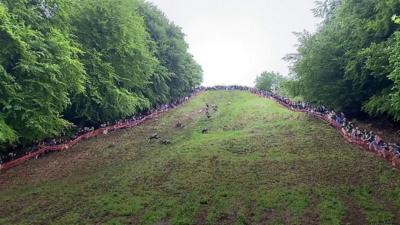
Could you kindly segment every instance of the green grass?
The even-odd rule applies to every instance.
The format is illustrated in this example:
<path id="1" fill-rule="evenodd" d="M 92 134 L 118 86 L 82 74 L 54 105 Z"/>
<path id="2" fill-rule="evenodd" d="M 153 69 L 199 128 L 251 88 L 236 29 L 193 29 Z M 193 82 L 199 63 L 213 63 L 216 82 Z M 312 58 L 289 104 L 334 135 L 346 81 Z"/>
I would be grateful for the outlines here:
<path id="1" fill-rule="evenodd" d="M 346 211 L 346 209 L 343 202 L 340 201 L 337 194 L 334 190 L 326 189 L 327 190 L 321 189 L 319 189 L 318 192 L 319 203 L 317 203 L 317 207 L 319 211 L 321 219 L 321 224 L 332 225 L 339 225 L 341 224 Z"/>
<path id="2" fill-rule="evenodd" d="M 367 221 L 371 224 L 392 224 L 394 215 L 392 213 L 385 211 L 385 207 L 383 206 L 384 205 L 373 200 L 373 197 L 371 193 L 368 188 L 359 188 L 354 191 L 353 194 L 358 203 L 364 210 L 367 216 Z"/>
<path id="3" fill-rule="evenodd" d="M 308 118 L 305 114 L 291 112 L 271 101 L 243 92 L 210 91 L 202 94 L 180 108 L 172 110 L 161 117 L 142 126 L 113 133 L 109 135 L 83 142 L 67 152 L 55 153 L 0 174 L 0 224 L 138 224 L 143 225 L 166 224 L 180 225 L 201 224 L 233 224 L 237 225 L 258 224 L 400 224 L 400 172 L 372 154 L 364 152 L 344 142 L 334 129 L 319 121 Z M 163 145 L 158 141 L 149 141 L 147 137 L 156 132 L 164 139 L 172 140 L 172 145 Z M 211 119 L 207 119 L 204 111 L 206 103 L 219 105 L 219 110 L 212 113 Z M 174 127 L 179 120 L 184 124 L 184 128 Z M 203 128 L 209 128 L 209 134 L 201 134 Z"/>

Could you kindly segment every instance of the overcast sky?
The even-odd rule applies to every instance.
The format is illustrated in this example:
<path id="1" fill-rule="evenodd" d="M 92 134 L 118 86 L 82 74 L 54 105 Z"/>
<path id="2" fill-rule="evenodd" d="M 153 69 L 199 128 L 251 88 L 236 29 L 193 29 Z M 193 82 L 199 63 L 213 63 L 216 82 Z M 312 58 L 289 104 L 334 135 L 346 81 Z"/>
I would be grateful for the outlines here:
<path id="1" fill-rule="evenodd" d="M 314 0 L 190 0 L 148 0 L 159 7 L 173 22 L 183 28 L 188 43 L 190 47 L 189 51 L 193 54 L 196 60 L 202 67 L 204 71 L 204 86 L 238 84 L 242 85 L 253 86 L 255 77 L 263 71 L 277 71 L 284 75 L 288 75 L 288 64 L 281 59 L 287 54 L 295 51 L 296 38 L 291 32 L 306 30 L 315 32 L 319 20 L 313 17 L 311 10 L 314 6 Z"/>

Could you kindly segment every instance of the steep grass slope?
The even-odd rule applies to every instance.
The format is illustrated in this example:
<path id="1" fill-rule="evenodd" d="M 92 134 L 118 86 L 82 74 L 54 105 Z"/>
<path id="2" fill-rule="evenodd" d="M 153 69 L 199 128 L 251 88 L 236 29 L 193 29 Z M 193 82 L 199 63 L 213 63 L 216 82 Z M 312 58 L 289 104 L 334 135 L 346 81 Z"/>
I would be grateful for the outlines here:
<path id="1" fill-rule="evenodd" d="M 82 143 L 66 152 L 52 154 L 0 174 L 0 224 L 140 224 L 144 225 L 226 224 L 400 224 L 400 172 L 391 168 L 387 163 L 371 154 L 362 151 L 344 142 L 334 129 L 303 114 L 290 112 L 275 103 L 244 92 L 213 91 L 204 93 L 180 108 L 170 111 L 161 118 L 139 127 L 118 132 Z M 172 145 L 163 145 L 159 141 L 151 141 L 147 138 L 156 132 L 164 139 L 172 140 Z M 209 120 L 205 115 L 205 103 L 218 105 L 218 112 L 212 112 Z M 201 134 L 203 128 L 208 128 L 209 134 Z M 183 124 L 183 128 L 175 127 L 179 121 Z"/>

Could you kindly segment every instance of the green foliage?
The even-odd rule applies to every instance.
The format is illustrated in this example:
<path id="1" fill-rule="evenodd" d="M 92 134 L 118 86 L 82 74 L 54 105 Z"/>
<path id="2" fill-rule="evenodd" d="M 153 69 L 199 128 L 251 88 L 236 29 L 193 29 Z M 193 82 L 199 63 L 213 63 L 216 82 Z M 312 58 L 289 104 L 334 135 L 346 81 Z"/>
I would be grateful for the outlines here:
<path id="1" fill-rule="evenodd" d="M 400 2 L 395 0 L 380 1 L 374 0 L 359 1 L 351 0 L 347 1 L 327 1 L 318 5 L 316 11 L 324 15 L 325 20 L 316 34 L 302 33 L 297 34 L 299 41 L 298 53 L 286 58 L 292 62 L 292 72 L 295 76 L 299 94 L 309 101 L 327 105 L 339 111 L 344 111 L 351 114 L 356 115 L 363 110 L 374 116 L 389 115 L 396 120 L 400 120 L 400 111 L 395 97 L 398 83 L 396 83 L 397 55 L 396 47 L 398 43 L 396 32 L 398 28 L 392 20 L 398 21 L 398 17 L 392 16 L 400 11 Z"/>
<path id="2" fill-rule="evenodd" d="M 3 119 L 0 118 L 0 143 L 8 143 L 8 144 L 16 140 L 16 136 L 15 131 L 6 124 Z M 2 150 L 2 146 L 0 146 L 0 150 Z"/>
<path id="3" fill-rule="evenodd" d="M 194 61 L 193 56 L 188 53 L 188 46 L 184 39 L 184 35 L 179 27 L 170 22 L 160 10 L 150 3 L 142 2 L 140 5 L 139 13 L 143 16 L 147 30 L 150 35 L 151 42 L 151 51 L 159 61 L 152 79 L 151 93 L 158 93 L 157 103 L 166 99 L 181 97 L 193 88 L 201 84 L 202 80 L 202 68 Z"/>
<path id="4" fill-rule="evenodd" d="M 282 83 L 287 79 L 281 75 L 280 74 L 275 72 L 270 72 L 266 71 L 257 76 L 257 77 L 255 81 L 255 85 L 257 89 L 267 91 L 276 91 L 280 88 Z"/>
<path id="5" fill-rule="evenodd" d="M 267 91 L 272 91 L 272 87 L 274 83 L 276 75 L 272 72 L 264 72 L 257 76 L 257 77 L 255 81 L 256 87 L 257 89 Z"/>
<path id="6" fill-rule="evenodd" d="M 386 96 L 389 96 L 389 101 L 390 107 L 388 104 L 386 110 L 387 111 L 389 111 L 391 115 L 393 115 L 396 120 L 400 121 L 400 30 L 395 33 L 394 43 L 391 49 L 391 55 L 389 59 L 390 61 L 391 66 L 394 68 L 389 77 L 394 83 L 394 87 L 393 87 L 391 92 Z"/>
<path id="7" fill-rule="evenodd" d="M 400 16 L 394 15 L 392 18 L 392 19 L 396 24 L 400 24 Z"/>
<path id="8" fill-rule="evenodd" d="M 157 8 L 141 1 L 127 0 L 108 0 L 102 1 L 82 0 L 4 0 L 0 5 L 0 88 L 0 145 L 6 143 L 10 144 L 18 140 L 23 143 L 58 135 L 72 124 L 94 124 L 126 117 L 184 95 L 200 84 L 202 75 L 201 68 L 187 51 L 187 46 L 180 28 L 170 23 Z M 157 34 L 165 34 L 159 39 Z"/>
<path id="9" fill-rule="evenodd" d="M 80 52 L 65 30 L 63 24 L 59 26 L 52 25 L 51 21 L 63 16 L 61 10 L 54 12 L 51 18 L 44 17 L 35 3 L 27 4 L 22 0 L 9 2 L 7 7 L 0 4 L 0 31 L 1 35 L 0 44 L 2 48 L 0 54 L 1 92 L 2 96 L 0 103 L 0 113 L 9 126 L 24 140 L 30 140 L 44 138 L 50 135 L 56 135 L 69 124 L 61 115 L 70 102 L 69 94 L 81 92 L 84 75 L 84 70 L 77 56 Z"/>
<path id="10" fill-rule="evenodd" d="M 68 113 L 69 117 L 81 121 L 98 123 L 102 121 L 112 120 L 133 115 L 137 111 L 149 108 L 150 102 L 142 95 L 154 69 L 154 59 L 147 48 L 146 37 L 147 36 L 142 19 L 137 15 L 134 1 L 119 1 L 119 5 L 112 0 L 102 1 L 100 5 L 97 1 L 81 1 L 74 9 L 76 14 L 72 22 L 76 36 L 84 52 L 81 58 L 87 73 L 86 87 L 87 91 L 74 97 L 72 106 Z"/>
<path id="11" fill-rule="evenodd" d="M 319 0 L 314 2 L 316 6 L 312 11 L 314 14 L 314 16 L 322 18 L 326 21 L 329 21 L 334 14 L 335 11 L 340 4 L 341 4 L 342 0 L 325 0 L 321 1 Z"/>
<path id="12" fill-rule="evenodd" d="M 279 89 L 278 90 L 278 94 L 280 94 L 282 96 L 287 96 L 292 98 L 293 99 L 297 98 L 298 99 L 302 99 L 302 97 L 300 95 L 301 90 L 299 89 L 301 88 L 299 84 L 296 80 L 292 79 L 285 79 L 281 84 Z"/>

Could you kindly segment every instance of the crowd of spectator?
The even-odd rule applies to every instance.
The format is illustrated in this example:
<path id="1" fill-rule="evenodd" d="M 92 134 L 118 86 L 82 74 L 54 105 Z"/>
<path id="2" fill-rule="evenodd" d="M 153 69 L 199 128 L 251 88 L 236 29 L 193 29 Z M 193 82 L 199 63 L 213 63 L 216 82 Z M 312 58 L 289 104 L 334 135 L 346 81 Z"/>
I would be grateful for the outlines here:
<path id="1" fill-rule="evenodd" d="M 205 88 L 206 91 L 215 90 L 228 90 L 226 91 L 232 90 L 249 91 L 253 91 L 256 89 L 244 86 L 234 85 L 230 85 L 232 86 L 217 86 L 209 87 Z"/>

